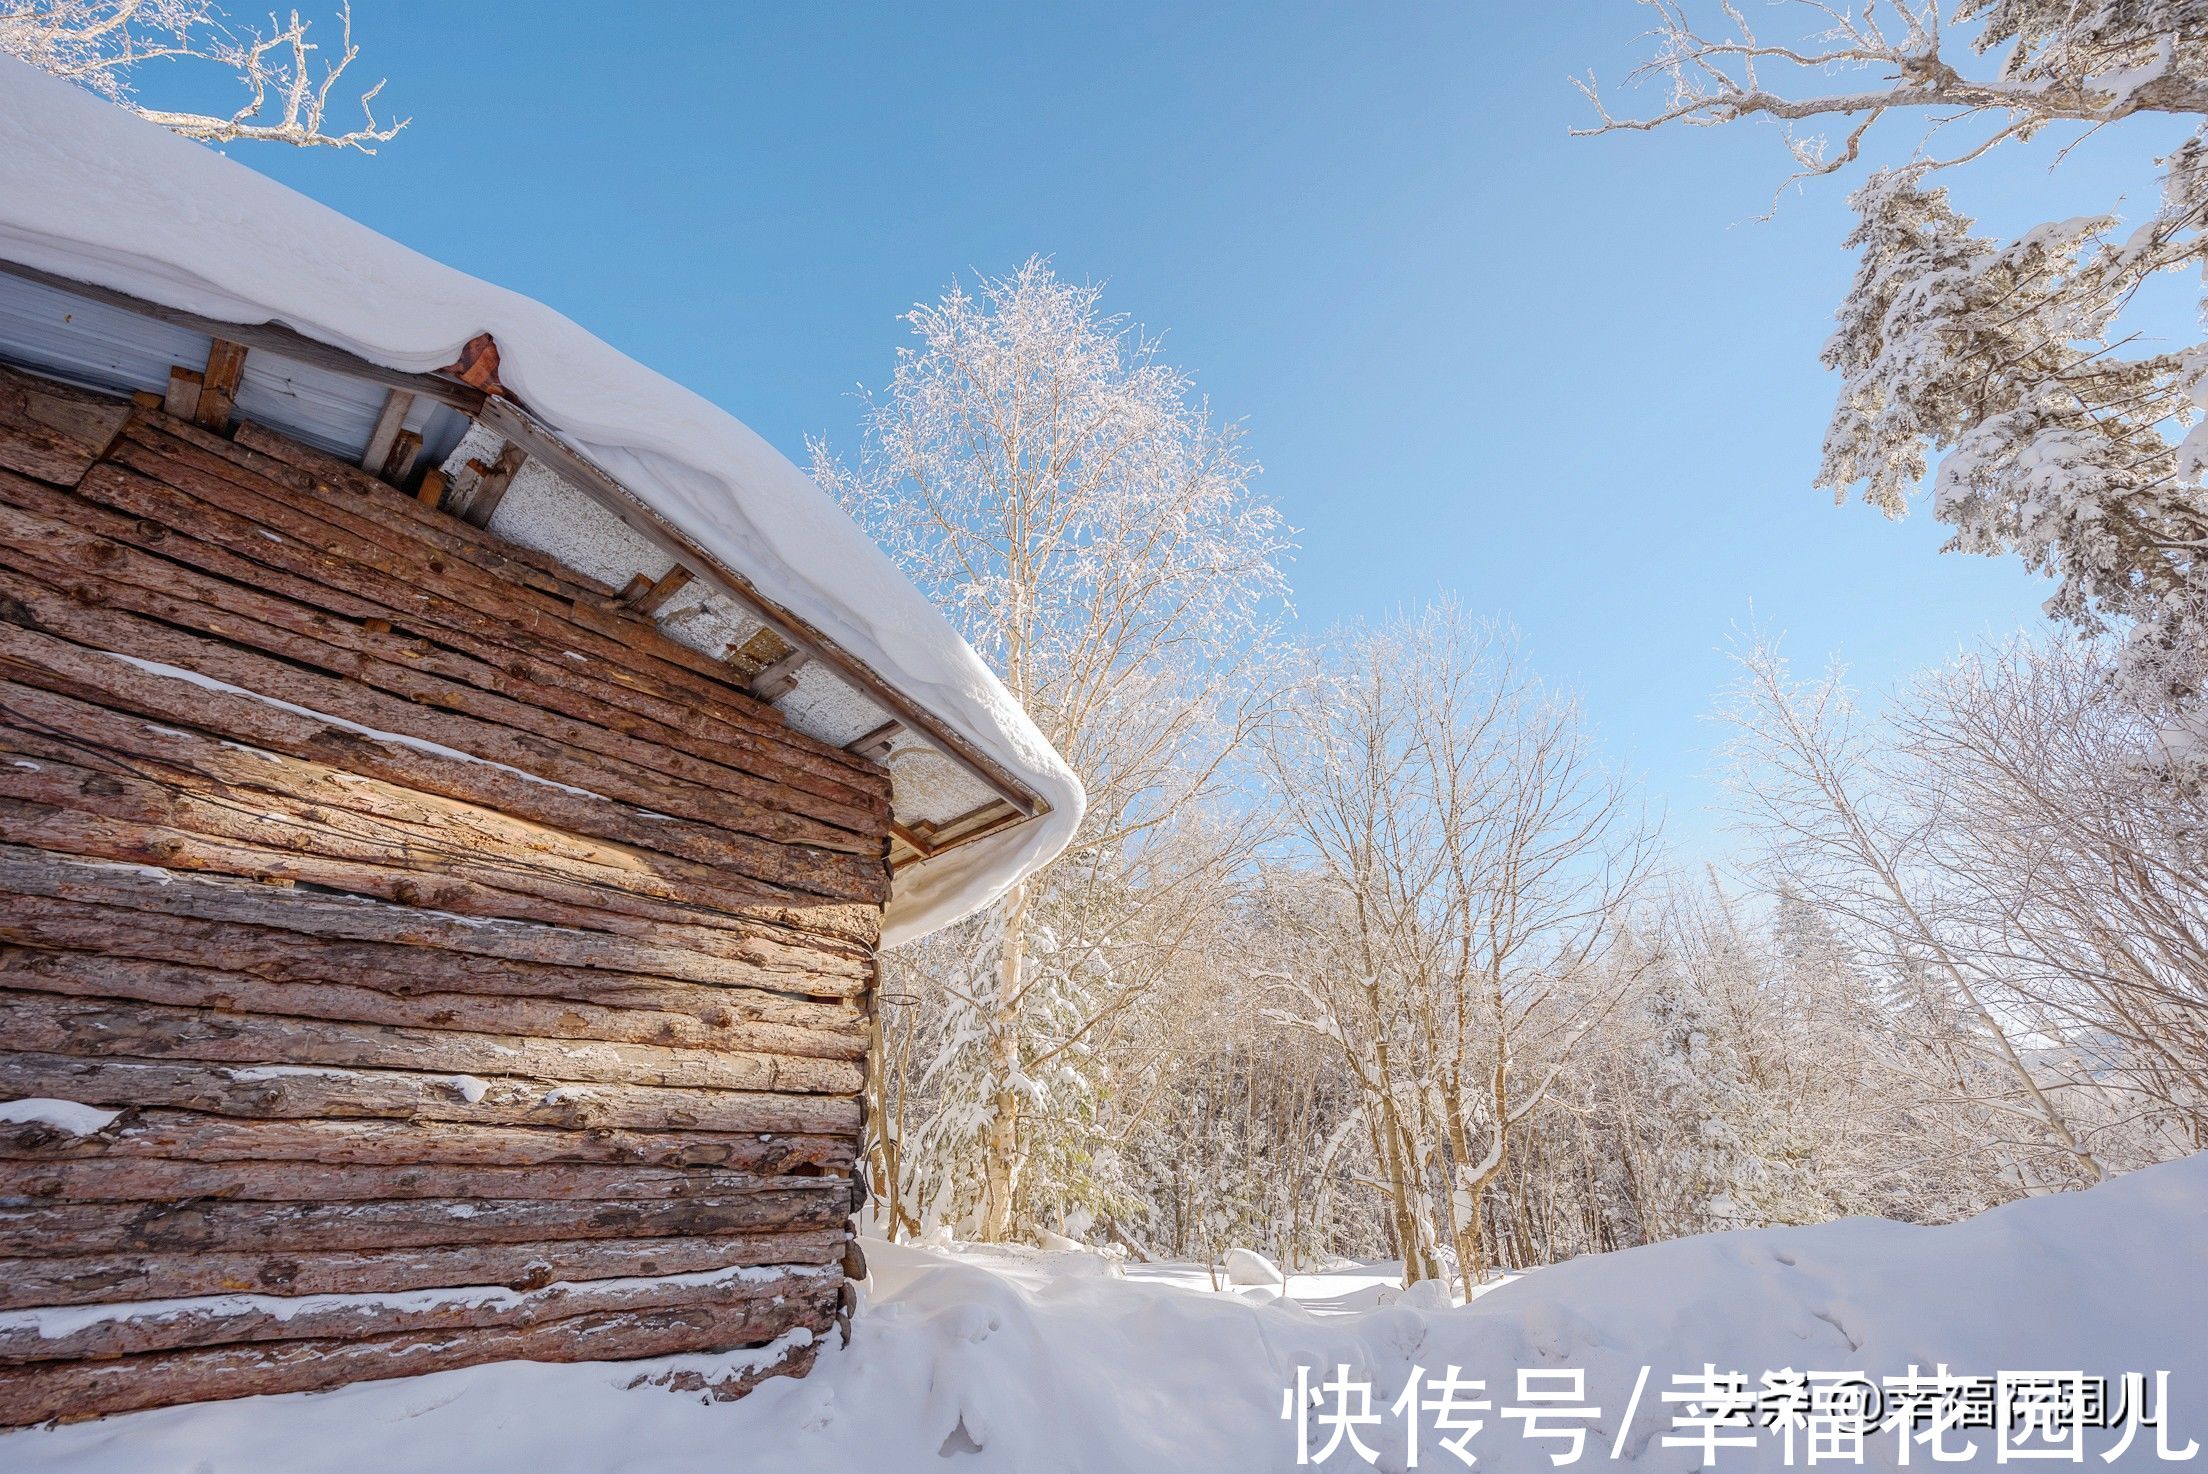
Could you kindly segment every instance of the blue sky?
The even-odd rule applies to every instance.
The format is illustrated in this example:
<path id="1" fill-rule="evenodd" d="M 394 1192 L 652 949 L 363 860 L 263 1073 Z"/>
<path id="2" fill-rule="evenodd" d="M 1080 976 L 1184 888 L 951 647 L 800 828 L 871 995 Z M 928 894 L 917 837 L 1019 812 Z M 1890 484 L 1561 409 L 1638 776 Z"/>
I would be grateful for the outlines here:
<path id="1" fill-rule="evenodd" d="M 1774 139 L 1748 128 L 1572 140 L 1586 113 L 1566 74 L 1622 75 L 1642 21 L 1623 0 L 1553 6 L 1105 5 L 506 5 L 357 0 L 356 38 L 412 127 L 375 159 L 240 147 L 235 156 L 440 259 L 553 304 L 627 352 L 718 401 L 795 456 L 809 432 L 849 444 L 857 383 L 881 383 L 902 336 L 895 315 L 963 273 L 1006 270 L 1037 251 L 1166 339 L 1223 415 L 1243 421 L 1268 491 L 1302 533 L 1293 582 L 1305 624 L 1379 615 L 1444 591 L 1518 624 L 1545 674 L 1580 691 L 1609 755 L 1644 777 L 1690 856 L 1712 848 L 1706 712 L 1729 629 L 1752 614 L 1806 657 L 1842 652 L 1867 684 L 1886 684 L 1976 638 L 2033 620 L 2044 590 L 2012 563 L 1936 555 L 1940 531 L 1924 513 L 1898 525 L 1810 489 L 1832 385 L 1814 360 L 1850 271 L 1841 187 L 1826 183 L 1755 223 L 1786 163 Z M 2108 205 L 2138 144 L 2098 140 L 2049 178 L 2044 157 L 2003 162 L 1965 184 L 1959 203 L 2006 227 Z"/>

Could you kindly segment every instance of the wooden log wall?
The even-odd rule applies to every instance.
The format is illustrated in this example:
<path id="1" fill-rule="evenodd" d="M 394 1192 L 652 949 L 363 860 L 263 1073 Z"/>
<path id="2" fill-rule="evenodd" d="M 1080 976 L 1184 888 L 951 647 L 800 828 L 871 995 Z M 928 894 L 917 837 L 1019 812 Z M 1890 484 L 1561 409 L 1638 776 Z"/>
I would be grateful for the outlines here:
<path id="1" fill-rule="evenodd" d="M 843 1308 L 874 957 L 888 884 L 889 782 L 880 767 L 792 731 L 728 667 L 666 639 L 608 588 L 256 426 L 233 434 L 0 368 L 0 1101 L 61 1100 L 114 1115 L 89 1134 L 41 1118 L 0 1123 L 0 1425 L 83 1417 L 178 1401 L 307 1389 L 501 1359 L 639 1358 L 764 1345 L 795 1330 L 828 1333 Z"/>

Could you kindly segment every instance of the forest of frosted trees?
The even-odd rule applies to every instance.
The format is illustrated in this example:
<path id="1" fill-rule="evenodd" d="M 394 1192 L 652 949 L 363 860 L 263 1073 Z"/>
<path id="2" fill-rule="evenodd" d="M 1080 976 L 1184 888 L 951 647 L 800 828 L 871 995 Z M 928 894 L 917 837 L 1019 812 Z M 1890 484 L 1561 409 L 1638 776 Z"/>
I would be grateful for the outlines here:
<path id="1" fill-rule="evenodd" d="M 1882 698 L 1851 692 L 1839 671 L 1794 669 L 1775 641 L 1744 636 L 1714 708 L 1743 862 L 1726 872 L 1683 869 L 1568 697 L 1531 671 L 1509 630 L 1445 603 L 1318 637 L 1295 630 L 1283 600 L 1288 535 L 1254 488 L 1244 451 L 1089 287 L 1069 285 L 1039 261 L 913 314 L 919 344 L 868 409 L 861 451 L 816 469 L 953 608 L 1090 784 L 1091 808 L 1075 847 L 1006 903 L 889 958 L 872 1162 L 884 1228 L 1008 1240 L 1060 1234 L 1148 1255 L 1208 1258 L 1248 1245 L 1304 1266 L 1341 1254 L 1403 1256 L 1412 1277 L 1467 1277 L 1680 1234 L 1868 1213 L 1928 1223 L 2200 1149 L 2208 1122 L 2208 902 L 2201 785 L 2162 756 L 2161 729 L 2119 676 L 2120 645 L 2056 628 L 1969 653 Z"/>
<path id="2" fill-rule="evenodd" d="M 1240 1245 L 1303 1267 L 1340 1255 L 1402 1257 L 1406 1276 L 1473 1283 L 1498 1271 L 1695 1232 L 1873 1214 L 1929 1224 L 2199 1150 L 2208 1140 L 2208 814 L 2200 701 L 2208 627 L 2208 510 L 2197 404 L 2208 397 L 2208 345 L 2141 349 L 2124 316 L 2148 276 L 2200 270 L 2208 249 L 2199 132 L 2158 156 L 2164 196 L 2128 218 L 2081 215 L 2003 241 L 1979 231 L 1948 197 L 1988 151 L 2146 116 L 2197 128 L 2208 107 L 2208 24 L 2181 3 L 2092 8 L 2014 0 L 1813 11 L 1809 28 L 1772 41 L 1722 7 L 1714 30 L 1660 0 L 1630 113 L 1587 80 L 1594 132 L 1774 120 L 1803 180 L 1873 159 L 1872 127 L 1913 117 L 1929 131 L 1856 187 L 1858 271 L 1824 360 L 1841 378 L 1820 481 L 1898 516 L 1923 492 L 1959 552 L 2015 557 L 2050 579 L 2049 621 L 1877 693 L 1850 689 L 1843 669 L 1793 664 L 1775 632 L 1737 635 L 1731 684 L 1711 694 L 1734 844 L 1722 869 L 1671 852 L 1616 751 L 1596 747 L 1570 694 L 1532 670 L 1509 628 L 1443 600 L 1370 625 L 1318 633 L 1298 625 L 1286 595 L 1293 537 L 1256 487 L 1254 453 L 1143 335 L 1041 259 L 913 311 L 911 342 L 850 443 L 815 446 L 816 472 L 944 605 L 1083 777 L 1092 805 L 1074 847 L 998 906 L 889 960 L 871 1117 L 876 1212 L 892 1235 L 1115 1244 L 1132 1256 L 1213 1259 Z"/>
<path id="3" fill-rule="evenodd" d="M 1295 535 L 1258 489 L 1256 448 L 1090 286 L 1036 259 L 910 312 L 910 340 L 852 436 L 814 446 L 814 472 L 953 618 L 1082 778 L 1090 807 L 1070 849 L 991 908 L 886 958 L 867 1147 L 877 1221 L 888 1235 L 1115 1244 L 1130 1255 L 1214 1260 L 1239 1245 L 1303 1268 L 1339 1255 L 1401 1257 L 1407 1278 L 1456 1280 L 1684 1234 L 1871 1214 L 1930 1224 L 2200 1150 L 2208 1129 L 2208 342 L 2139 332 L 2130 315 L 2153 279 L 2202 276 L 2208 245 L 2208 18 L 2195 1 L 1941 0 L 1741 7 L 1644 0 L 1648 27 L 1622 93 L 1583 77 L 1590 135 L 1762 123 L 1778 131 L 1794 187 L 1853 172 L 1855 274 L 1822 357 L 1838 384 L 1817 484 L 1895 517 L 1920 504 L 1951 531 L 1950 552 L 2011 558 L 2048 579 L 2048 621 L 1878 692 L 1851 689 L 1843 669 L 1792 664 L 1776 631 L 1738 635 L 1730 684 L 1710 693 L 1734 842 L 1720 867 L 1678 855 L 1630 781 L 1631 750 L 1597 747 L 1569 691 L 1534 671 L 1508 626 L 1442 599 L 1369 625 L 1318 632 L 1297 622 L 1288 595 Z M 322 111 L 353 47 L 314 74 L 303 25 L 236 33 L 200 0 L 0 0 L 0 50 L 69 77 L 190 136 L 372 148 L 402 124 L 325 131 Z M 1974 166 L 1993 151 L 2037 148 L 2055 166 L 2079 137 L 2131 127 L 2160 191 L 2001 237 L 1963 213 Z M 248 102 L 231 118 L 160 112 L 132 100 L 133 68 L 169 56 L 236 71 Z"/>

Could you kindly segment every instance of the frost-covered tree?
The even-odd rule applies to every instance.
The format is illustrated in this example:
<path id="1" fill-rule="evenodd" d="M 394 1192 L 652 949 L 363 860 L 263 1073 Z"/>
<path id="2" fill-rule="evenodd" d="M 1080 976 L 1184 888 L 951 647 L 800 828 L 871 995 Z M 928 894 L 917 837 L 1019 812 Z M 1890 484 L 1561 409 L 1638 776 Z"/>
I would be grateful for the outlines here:
<path id="1" fill-rule="evenodd" d="M 359 52 L 352 40 L 350 4 L 339 5 L 340 53 L 335 61 L 317 67 L 318 44 L 308 40 L 311 24 L 295 10 L 280 24 L 272 14 L 265 29 L 234 24 L 213 0 L 0 0 L 0 51 L 73 82 L 183 136 L 208 142 L 263 141 L 373 152 L 407 125 L 407 118 L 379 124 L 372 105 L 385 84 L 379 80 L 357 98 L 364 120 L 355 128 L 333 125 L 327 118 L 332 92 Z M 138 97 L 138 72 L 151 63 L 201 62 L 233 74 L 246 93 L 246 100 L 229 115 L 155 108 Z"/>
<path id="2" fill-rule="evenodd" d="M 1262 713 L 1270 685 L 1258 668 L 1282 603 L 1288 536 L 1275 509 L 1252 489 L 1256 466 L 1154 343 L 1102 308 L 1100 288 L 1063 281 L 1042 258 L 907 313 L 913 335 L 885 391 L 867 398 L 858 455 L 846 463 L 816 444 L 814 471 L 954 620 L 1083 780 L 1090 806 L 1071 848 L 975 925 L 965 967 L 940 982 L 948 1029 L 927 1068 L 941 1109 L 908 1145 L 907 1166 L 936 1172 L 935 1212 L 985 1239 L 1011 1236 L 1028 1205 L 1037 1213 L 1065 1211 L 1066 1171 L 1091 1169 L 1085 1136 L 1097 1091 L 1113 1088 L 1103 1050 L 1180 953 L 1200 946 L 1223 881 L 1249 852 L 1256 830 L 1227 804 L 1231 758 Z M 1030 1167 L 1054 1161 L 1049 1179 L 1036 1181 Z"/>
<path id="3" fill-rule="evenodd" d="M 1948 796 L 1949 821 L 1934 838 L 1937 862 L 1963 896 L 1964 938 L 2034 1021 L 2038 1036 L 2079 1059 L 2092 1077 L 2104 1120 L 2135 1163 L 2208 1146 L 2208 802 L 2196 785 L 2173 781 L 2153 759 L 2156 736 L 2118 694 L 2108 651 L 2086 641 L 2017 639 L 1995 650 L 1967 655 L 1918 681 L 1896 705 L 1896 740 L 1912 783 Z"/>
<path id="4" fill-rule="evenodd" d="M 1631 76 L 1660 97 L 1641 113 L 1612 114 L 1591 79 L 1579 83 L 1600 114 L 1593 133 L 1762 119 L 1778 125 L 1802 177 L 1832 174 L 1869 157 L 1886 160 L 1852 195 L 1859 267 L 1822 358 L 1842 379 L 1818 480 L 1843 500 L 1853 490 L 1893 517 L 1929 474 L 1935 514 L 1953 530 L 1952 549 L 2017 556 L 2057 582 L 2049 610 L 2085 630 L 2117 629 L 2127 638 L 2125 676 L 2143 705 L 2186 708 L 2170 725 L 2172 756 L 2205 762 L 2202 709 L 2208 690 L 2208 439 L 2199 411 L 2208 400 L 2208 341 L 2151 346 L 2127 331 L 2125 312 L 2153 276 L 2208 265 L 2208 8 L 2193 0 L 1911 0 L 1855 6 L 1793 0 L 1752 26 L 1744 9 L 1721 1 L 1707 17 L 1685 0 L 1642 0 L 1654 14 L 1648 57 Z M 1984 234 L 1951 201 L 1948 184 L 1993 149 L 2045 137 L 2064 140 L 2124 123 L 2146 156 L 2159 151 L 2160 201 L 2128 222 L 2109 211 L 2047 221 L 2007 241 Z M 1914 116 L 1921 130 L 1909 150 L 1884 154 L 1880 124 Z"/>
<path id="5" fill-rule="evenodd" d="M 1510 637 L 1443 605 L 1376 630 L 1350 630 L 1322 650 L 1265 744 L 1265 758 L 1296 853 L 1317 882 L 1297 924 L 1315 933 L 1309 966 L 1281 982 L 1278 1017 L 1331 1043 L 1358 1091 L 1372 1182 L 1388 1199 L 1407 1282 L 1453 1274 L 1467 1293 L 1501 1257 L 1488 1230 L 1489 1197 L 1509 1167 L 1514 1145 L 1580 1048 L 1635 981 L 1610 956 L 1647 863 L 1649 837 L 1623 788 L 1600 768 L 1573 703 L 1544 687 L 1525 669 Z"/>

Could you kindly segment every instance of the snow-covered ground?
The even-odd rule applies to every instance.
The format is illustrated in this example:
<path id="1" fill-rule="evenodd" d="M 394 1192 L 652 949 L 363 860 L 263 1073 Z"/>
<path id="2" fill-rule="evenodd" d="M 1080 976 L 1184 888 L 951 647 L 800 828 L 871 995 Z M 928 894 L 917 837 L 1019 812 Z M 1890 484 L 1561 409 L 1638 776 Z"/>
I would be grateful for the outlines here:
<path id="1" fill-rule="evenodd" d="M 2068 1369 L 2108 1375 L 2167 1370 L 2171 1443 L 2208 1442 L 2208 1154 L 2134 1174 L 2087 1193 L 2022 1202 L 1952 1227 L 1924 1229 L 1868 1220 L 1704 1237 L 1575 1261 L 1520 1277 L 1459 1308 L 1388 1296 L 1377 1268 L 1294 1277 L 1284 1299 L 1264 1287 L 1214 1291 L 1202 1267 L 1138 1267 L 1122 1275 L 1100 1257 L 1073 1253 L 945 1253 L 874 1245 L 871 1301 L 849 1349 L 827 1349 L 811 1378 L 772 1380 L 740 1403 L 718 1404 L 657 1389 L 624 1390 L 639 1367 L 507 1365 L 295 1396 L 177 1409 L 0 1437 L 0 1467 L 18 1474 L 466 1470 L 469 1474 L 724 1471 L 1111 1471 L 1263 1474 L 1296 1467 L 1296 1432 L 1281 1411 L 1299 1364 L 1371 1382 L 1378 1423 L 1357 1428 L 1387 1469 L 1403 1468 L 1403 1423 L 1387 1411 L 1415 1364 L 1435 1378 L 1457 1363 L 1499 1408 L 1516 1402 L 1518 1369 L 1583 1369 L 1593 1417 L 1582 1464 L 1687 1471 L 1706 1465 L 1699 1448 L 1665 1446 L 1672 1373 L 1807 1370 L 1895 1375 L 1944 1363 L 1958 1374 Z M 1486 1470 L 1545 1470 L 1565 1444 L 1524 1439 L 1520 1420 L 1492 1412 L 1467 1446 Z M 1766 1432 L 1754 1448 L 1723 1448 L 1712 1468 L 1781 1467 L 1780 1434 Z M 1460 1468 L 1425 1414 L 1420 1469 Z M 2157 1463 L 2157 1429 L 2137 1432 L 2122 1466 Z M 1896 1434 L 1869 1438 L 1865 1463 L 1894 1467 Z M 1618 1425 L 1643 1366 L 1651 1368 L 1637 1413 L 1620 1439 Z M 1981 1429 L 1948 1442 L 1976 1441 L 1978 1463 L 1994 1463 L 1993 1435 Z M 1345 1441 L 1321 1468 L 1364 1468 Z M 2087 1434 L 2089 1464 L 2112 1434 Z"/>

